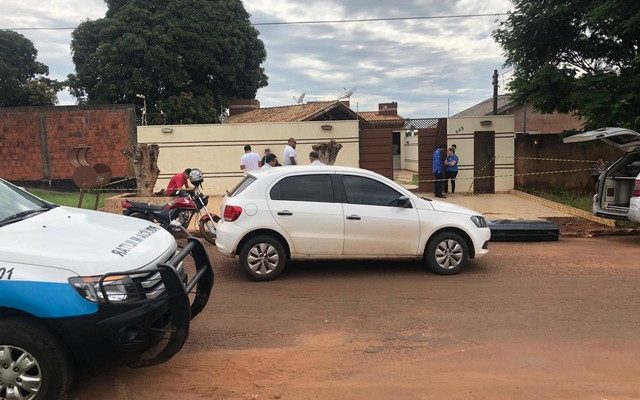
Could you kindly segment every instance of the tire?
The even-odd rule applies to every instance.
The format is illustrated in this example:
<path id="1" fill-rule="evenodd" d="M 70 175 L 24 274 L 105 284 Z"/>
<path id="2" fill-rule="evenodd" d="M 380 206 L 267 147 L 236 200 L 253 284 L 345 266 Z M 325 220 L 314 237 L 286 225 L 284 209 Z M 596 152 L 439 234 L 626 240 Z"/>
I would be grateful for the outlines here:
<path id="1" fill-rule="evenodd" d="M 283 272 L 287 262 L 287 255 L 283 245 L 277 238 L 267 235 L 259 235 L 248 240 L 242 247 L 240 253 L 240 263 L 245 272 L 251 280 L 258 281 L 269 281 L 275 279 Z M 260 259 L 261 256 L 266 258 Z"/>
<path id="2" fill-rule="evenodd" d="M 213 224 L 215 229 L 217 229 L 217 224 L 220 219 L 221 218 L 215 215 L 212 215 L 212 219 L 209 221 L 199 220 L 199 229 L 200 233 L 205 240 L 215 246 L 216 237 L 216 233 L 211 233 L 209 229 L 208 230 L 206 226 L 206 222 L 209 222 Z"/>
<path id="3" fill-rule="evenodd" d="M 455 232 L 445 231 L 438 234 L 431 238 L 425 252 L 425 261 L 429 269 L 438 274 L 443 275 L 451 275 L 456 274 L 466 267 L 469 257 L 469 245 L 465 239 Z"/>
<path id="4" fill-rule="evenodd" d="M 67 392 L 72 380 L 72 366 L 67 352 L 57 338 L 50 333 L 44 326 L 37 322 L 26 318 L 16 317 L 11 317 L 0 320 L 0 398 L 13 397 L 8 396 L 9 391 L 19 390 L 22 395 L 28 400 L 55 400 L 67 398 Z M 39 385 L 36 394 L 26 389 L 35 385 Z M 27 357 L 20 363 L 15 363 L 23 355 Z M 39 383 L 33 382 L 39 376 Z M 21 365 L 27 369 L 20 370 Z M 26 365 L 30 361 L 31 366 Z"/>

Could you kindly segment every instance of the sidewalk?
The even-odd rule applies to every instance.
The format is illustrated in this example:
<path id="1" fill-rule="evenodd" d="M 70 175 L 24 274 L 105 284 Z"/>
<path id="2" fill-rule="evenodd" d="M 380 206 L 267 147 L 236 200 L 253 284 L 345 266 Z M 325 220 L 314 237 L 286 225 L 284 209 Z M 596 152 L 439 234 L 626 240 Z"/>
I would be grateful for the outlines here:
<path id="1" fill-rule="evenodd" d="M 509 219 L 512 220 L 529 220 L 544 219 L 550 217 L 574 217 L 574 216 L 516 196 L 509 194 L 484 194 L 478 195 L 472 194 L 468 195 L 464 194 L 450 196 L 445 199 L 436 199 L 432 193 L 418 194 L 418 195 L 455 204 L 472 209 L 481 213 L 489 220 Z"/>

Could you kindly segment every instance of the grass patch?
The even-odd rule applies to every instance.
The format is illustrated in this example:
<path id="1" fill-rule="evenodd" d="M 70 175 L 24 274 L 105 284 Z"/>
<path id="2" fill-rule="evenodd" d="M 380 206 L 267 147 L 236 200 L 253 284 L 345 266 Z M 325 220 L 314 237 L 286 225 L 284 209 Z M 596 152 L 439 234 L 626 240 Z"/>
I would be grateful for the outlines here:
<path id="1" fill-rule="evenodd" d="M 419 185 L 419 174 L 413 174 L 412 177 L 412 184 L 417 185 Z"/>
<path id="2" fill-rule="evenodd" d="M 534 195 L 550 200 L 569 206 L 589 212 L 592 212 L 593 200 L 593 194 L 584 192 L 578 193 L 574 193 L 564 190 L 555 189 L 544 191 L 534 190 L 528 190 L 528 192 Z"/>
<path id="3" fill-rule="evenodd" d="M 59 191 L 33 188 L 27 188 L 28 191 L 36 196 L 54 204 L 65 206 L 78 207 L 78 203 L 80 198 L 80 193 L 78 192 Z M 94 208 L 96 195 L 93 193 L 85 193 L 82 206 L 81 208 L 90 209 Z M 98 205 L 98 209 L 104 207 L 104 199 L 115 195 L 118 193 L 101 193 Z"/>

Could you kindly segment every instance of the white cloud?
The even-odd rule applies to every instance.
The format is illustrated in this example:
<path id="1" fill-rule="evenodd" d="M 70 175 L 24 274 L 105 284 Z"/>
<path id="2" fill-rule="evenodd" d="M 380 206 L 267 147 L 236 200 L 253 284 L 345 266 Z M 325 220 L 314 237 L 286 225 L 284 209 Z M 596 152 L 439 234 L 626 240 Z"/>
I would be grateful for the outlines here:
<path id="1" fill-rule="evenodd" d="M 346 87 L 359 87 L 351 102 L 354 108 L 374 110 L 379 102 L 398 101 L 400 113 L 406 116 L 423 117 L 446 115 L 448 98 L 452 113 L 491 96 L 491 75 L 494 69 L 501 69 L 503 60 L 499 46 L 491 39 L 491 32 L 497 27 L 496 16 L 468 19 L 441 19 L 314 25 L 258 26 L 267 50 L 266 72 L 269 77 L 269 86 L 258 91 L 258 97 L 265 107 L 293 103 L 292 97 L 307 91 L 309 99 L 333 99 Z M 245 0 L 244 4 L 253 22 L 316 20 L 489 13 L 506 11 L 512 8 L 509 0 L 454 0 L 450 1 L 436 0 L 326 0 L 318 3 L 305 0 Z M 74 26 L 83 20 L 101 18 L 107 9 L 103 0 L 49 0 L 44 8 L 40 0 L 0 0 L 0 28 L 38 26 L 51 27 Z M 21 31 L 33 41 L 39 52 L 39 59 L 49 65 L 51 77 L 62 79 L 74 71 L 69 48 L 71 31 Z M 74 102 L 68 93 L 60 93 L 60 104 L 68 104 Z M 509 73 L 501 78 L 501 84 L 508 82 Z"/>

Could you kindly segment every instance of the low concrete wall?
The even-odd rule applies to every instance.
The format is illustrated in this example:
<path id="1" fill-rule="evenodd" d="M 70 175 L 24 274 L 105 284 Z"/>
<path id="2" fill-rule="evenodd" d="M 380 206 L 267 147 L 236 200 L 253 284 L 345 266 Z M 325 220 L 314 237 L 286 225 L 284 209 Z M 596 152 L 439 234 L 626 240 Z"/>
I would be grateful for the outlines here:
<path id="1" fill-rule="evenodd" d="M 107 198 L 105 200 L 103 211 L 117 214 L 121 214 L 123 210 L 121 202 L 124 199 L 137 202 L 143 202 L 155 205 L 163 205 L 167 203 L 174 198 L 168 197 L 138 197 L 133 193 L 127 193 Z"/>
<path id="2" fill-rule="evenodd" d="M 203 192 L 212 195 L 221 195 L 235 186 L 243 178 L 243 173 L 240 169 L 240 158 L 244 153 L 243 146 L 249 144 L 255 152 L 262 155 L 264 148 L 269 147 L 282 164 L 283 150 L 289 137 L 295 137 L 298 142 L 297 151 L 299 163 L 303 165 L 309 164 L 308 156 L 312 145 L 334 139 L 343 146 L 337 158 L 336 165 L 359 167 L 359 128 L 357 119 L 352 121 L 316 121 L 285 123 L 263 123 L 151 126 L 138 126 L 138 143 L 157 143 L 160 148 L 158 164 L 161 171 L 155 190 L 164 189 L 172 175 L 189 167 L 202 169 L 205 177 Z M 331 125 L 331 130 L 321 129 L 325 125 Z"/>

